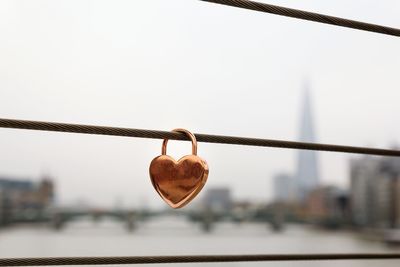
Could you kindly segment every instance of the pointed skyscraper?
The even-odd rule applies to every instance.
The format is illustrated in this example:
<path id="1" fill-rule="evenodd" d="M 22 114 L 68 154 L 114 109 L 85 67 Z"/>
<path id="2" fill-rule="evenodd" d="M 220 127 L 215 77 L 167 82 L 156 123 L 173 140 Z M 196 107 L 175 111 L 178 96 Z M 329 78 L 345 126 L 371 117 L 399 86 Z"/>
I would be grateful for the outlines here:
<path id="1" fill-rule="evenodd" d="M 304 150 L 299 150 L 298 154 L 297 163 L 297 170 L 296 174 L 297 184 L 297 194 L 300 199 L 304 199 L 308 192 L 318 186 L 319 180 L 318 160 L 316 151 Z M 315 132 L 312 113 L 310 91 L 308 82 L 304 86 L 302 105 L 301 112 L 300 132 L 299 141 L 304 142 L 316 142 Z"/>

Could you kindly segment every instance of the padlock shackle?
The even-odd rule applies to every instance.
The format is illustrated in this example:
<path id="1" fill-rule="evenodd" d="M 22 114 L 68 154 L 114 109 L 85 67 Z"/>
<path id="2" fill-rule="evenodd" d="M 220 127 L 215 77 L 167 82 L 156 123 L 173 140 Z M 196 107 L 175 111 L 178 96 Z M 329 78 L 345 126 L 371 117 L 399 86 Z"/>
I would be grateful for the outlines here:
<path id="1" fill-rule="evenodd" d="M 180 132 L 185 134 L 191 139 L 192 145 L 192 153 L 193 155 L 197 155 L 197 142 L 195 136 L 189 131 L 185 129 L 181 128 L 178 128 L 171 131 L 176 132 Z M 166 155 L 167 149 L 168 138 L 163 140 L 162 149 L 162 155 Z"/>

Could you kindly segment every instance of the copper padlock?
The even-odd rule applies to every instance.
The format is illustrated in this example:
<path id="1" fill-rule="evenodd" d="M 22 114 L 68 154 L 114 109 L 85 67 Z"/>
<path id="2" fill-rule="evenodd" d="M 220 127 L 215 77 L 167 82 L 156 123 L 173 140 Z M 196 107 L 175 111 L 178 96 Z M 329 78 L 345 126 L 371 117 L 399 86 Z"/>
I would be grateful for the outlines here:
<path id="1" fill-rule="evenodd" d="M 192 140 L 192 155 L 186 155 L 177 161 L 170 156 L 166 155 L 166 150 L 168 139 L 164 139 L 162 146 L 162 154 L 153 159 L 149 169 L 151 181 L 156 191 L 168 205 L 175 209 L 183 207 L 187 204 L 201 191 L 207 180 L 209 169 L 205 160 L 197 156 L 197 142 L 195 136 L 190 132 L 184 129 L 175 129 L 172 131 L 185 133 Z"/>

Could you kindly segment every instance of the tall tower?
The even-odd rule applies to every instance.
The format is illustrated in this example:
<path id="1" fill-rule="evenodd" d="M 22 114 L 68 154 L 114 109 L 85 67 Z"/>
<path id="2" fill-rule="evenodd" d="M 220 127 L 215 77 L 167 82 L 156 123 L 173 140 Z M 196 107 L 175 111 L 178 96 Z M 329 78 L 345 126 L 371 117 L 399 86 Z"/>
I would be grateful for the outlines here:
<path id="1" fill-rule="evenodd" d="M 297 163 L 297 170 L 296 174 L 297 184 L 297 194 L 300 199 L 304 199 L 307 193 L 318 185 L 319 180 L 318 159 L 316 151 L 304 150 L 299 150 L 298 154 Z M 301 112 L 300 130 L 299 141 L 304 142 L 316 142 L 314 126 L 312 113 L 310 91 L 308 83 L 307 82 L 304 86 L 302 103 Z"/>

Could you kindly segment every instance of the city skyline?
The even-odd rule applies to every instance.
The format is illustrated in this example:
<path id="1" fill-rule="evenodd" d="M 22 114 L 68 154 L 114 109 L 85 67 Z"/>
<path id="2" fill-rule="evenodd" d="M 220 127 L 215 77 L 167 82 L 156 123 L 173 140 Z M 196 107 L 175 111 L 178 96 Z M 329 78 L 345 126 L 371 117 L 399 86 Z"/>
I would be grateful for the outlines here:
<path id="1" fill-rule="evenodd" d="M 105 1 L 44 1 L 40 3 L 5 0 L 0 2 L 0 117 L 9 118 L 165 130 L 182 127 L 196 133 L 200 133 L 289 140 L 298 140 L 298 121 L 304 76 L 308 78 L 313 89 L 314 120 L 318 128 L 318 141 L 324 143 L 385 148 L 400 141 L 400 126 L 394 122 L 399 113 L 400 56 L 397 39 L 386 36 L 203 3 L 199 1 L 123 1 L 116 3 Z M 161 153 L 161 141 L 142 139 L 0 129 L 0 174 L 19 177 L 36 177 L 46 172 L 55 177 L 60 202 L 69 203 L 77 199 L 108 205 L 121 202 L 128 206 L 148 205 L 158 207 L 163 205 L 151 186 L 148 171 L 150 160 Z M 297 150 L 292 150 L 199 143 L 198 152 L 209 163 L 210 173 L 206 187 L 231 186 L 233 198 L 266 202 L 272 198 L 272 176 L 283 171 L 295 172 Z M 384 5 L 373 1 L 283 1 L 271 0 L 271 2 L 302 9 L 395 26 L 400 24 L 400 2 L 391 0 Z M 347 187 L 349 182 L 349 159 L 356 156 L 350 154 L 321 152 L 319 156 L 321 182 Z M 168 152 L 177 157 L 190 153 L 190 144 L 172 141 L 168 145 Z"/>

